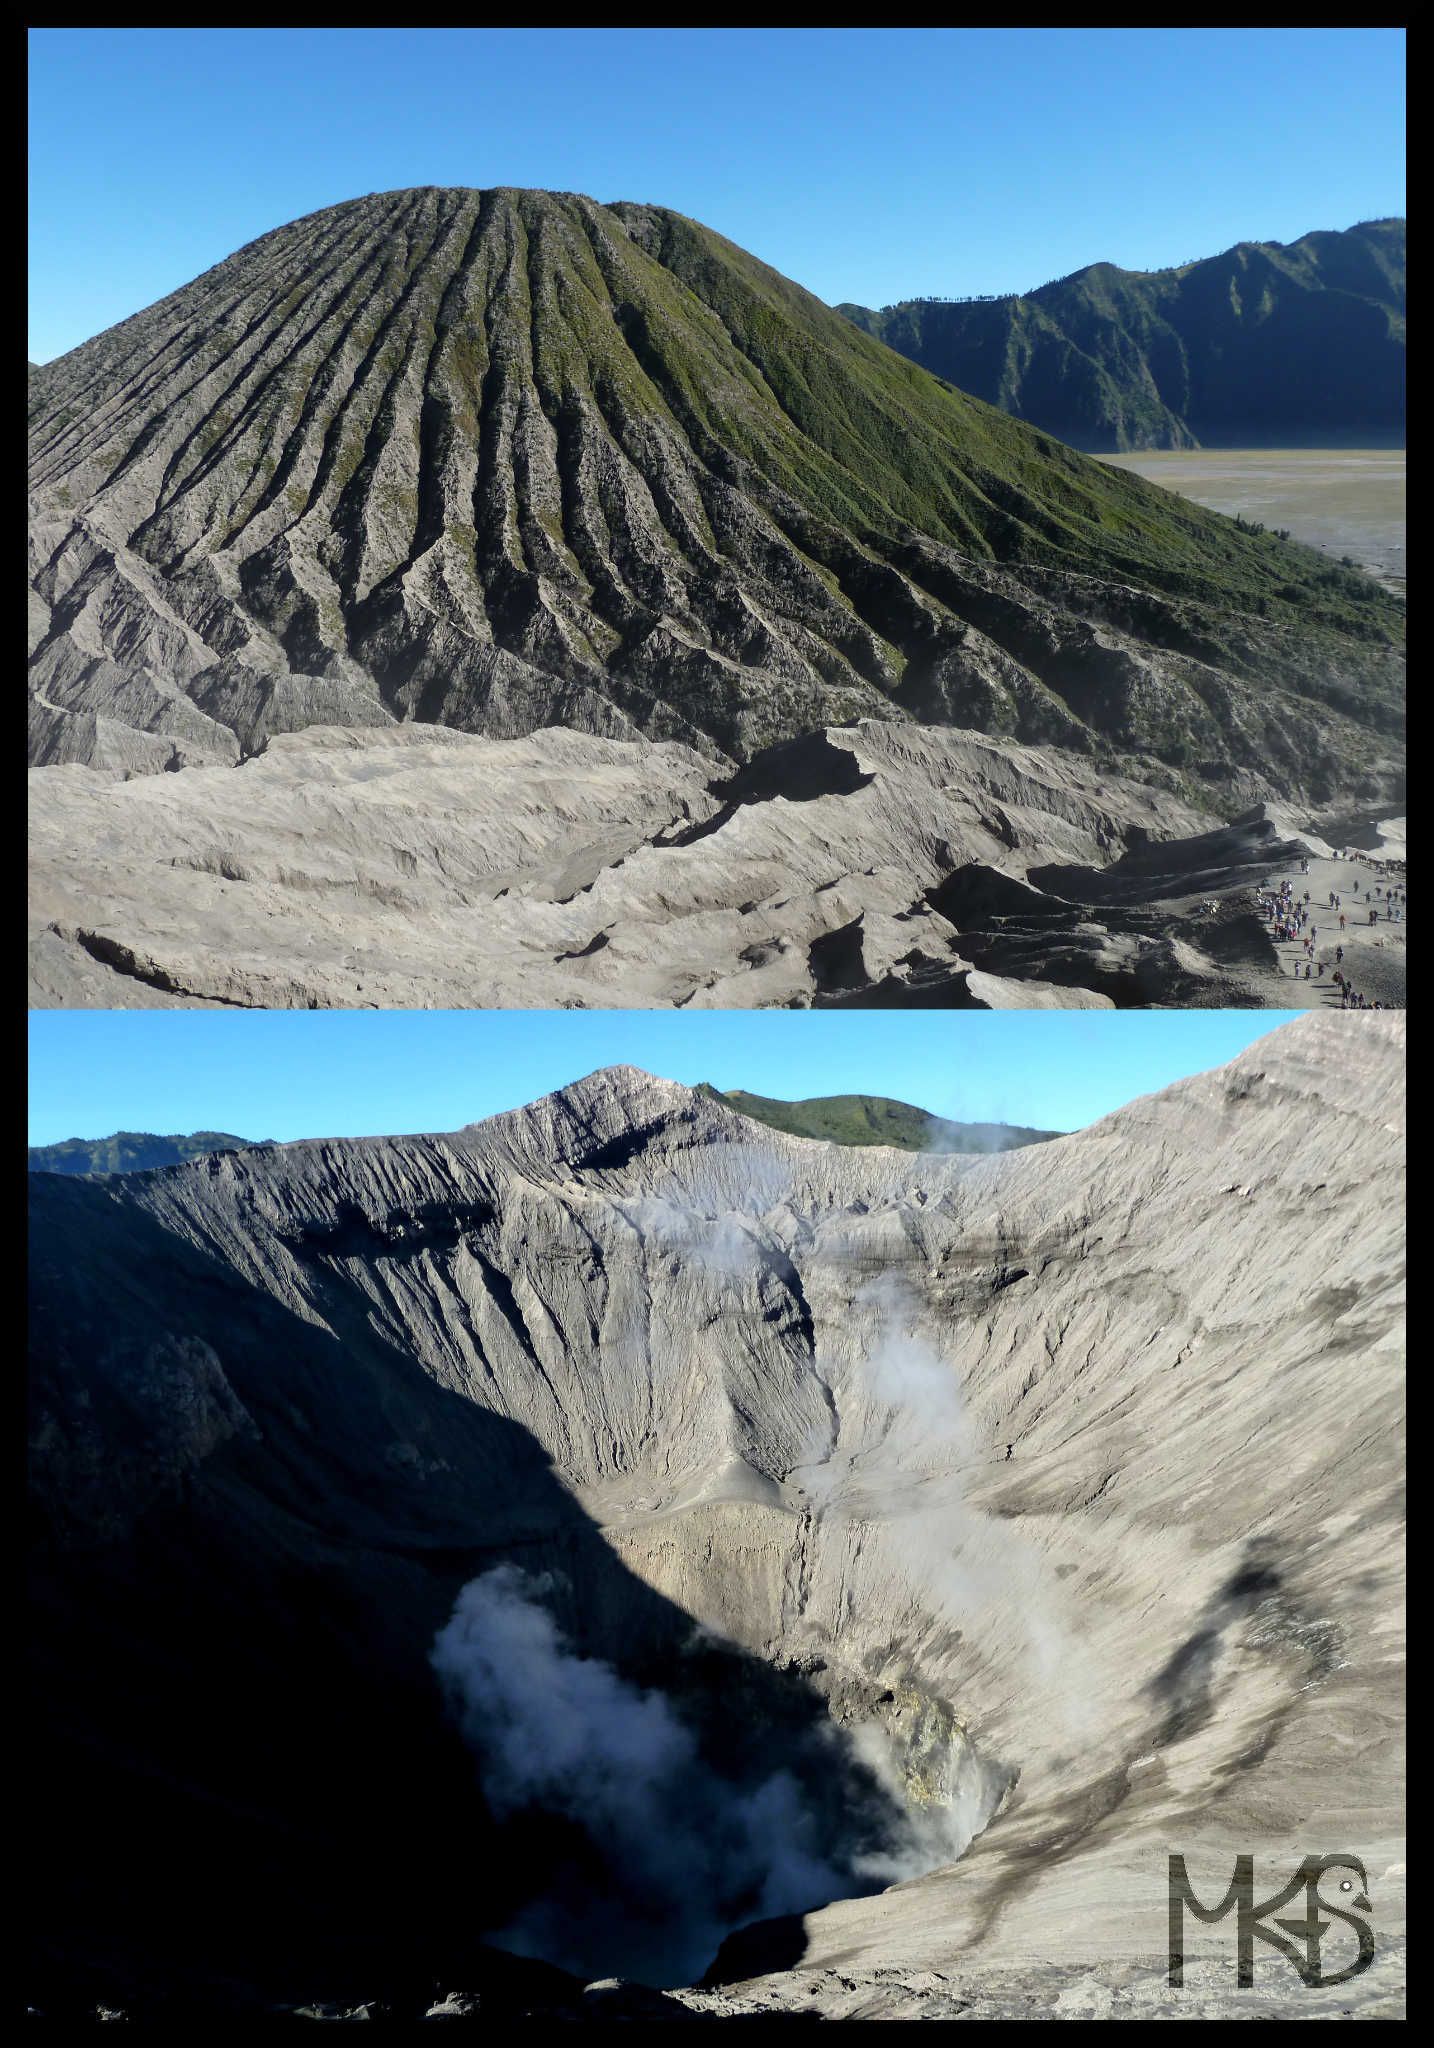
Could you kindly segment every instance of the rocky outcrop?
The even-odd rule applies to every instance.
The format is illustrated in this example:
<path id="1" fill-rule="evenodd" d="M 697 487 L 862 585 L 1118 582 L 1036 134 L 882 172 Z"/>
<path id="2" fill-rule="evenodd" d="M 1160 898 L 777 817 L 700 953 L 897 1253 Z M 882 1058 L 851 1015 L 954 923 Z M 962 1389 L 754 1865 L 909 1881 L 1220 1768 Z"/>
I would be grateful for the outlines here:
<path id="1" fill-rule="evenodd" d="M 644 736 L 741 762 L 774 741 L 860 718 L 919 718 L 1099 753 L 1145 752 L 1205 776 L 1217 795 L 1249 768 L 1316 800 L 1396 765 L 1401 611 L 1375 585 L 1330 588 L 1324 562 L 1080 457 L 916 369 L 720 237 L 659 207 L 596 204 L 576 194 L 425 189 L 355 199 L 266 235 L 169 297 L 32 376 L 31 763 L 85 763 L 132 774 L 247 758 L 272 738 L 319 724 L 371 727 L 414 720 L 510 739 L 553 724 L 605 738 Z"/>
<path id="2" fill-rule="evenodd" d="M 188 1981 L 213 2002 L 220 1978 L 293 1987 L 289 2002 L 390 1998 L 395 1976 L 465 1983 L 452 1958 L 575 1855 L 572 1835 L 494 1823 L 444 1726 L 425 1657 L 459 1586 L 503 1560 L 549 1578 L 544 1600 L 578 1649 L 665 1693 L 737 1776 L 787 1756 L 821 1820 L 867 1784 L 840 1746 L 808 1772 L 819 1726 L 873 1729 L 917 1803 L 995 1772 L 976 1842 L 956 1864 L 749 1931 L 684 2003 L 694 2010 L 948 2016 L 969 2005 L 1099 2016 L 1164 1965 L 1167 1851 L 1180 1849 L 1203 1890 L 1224 1890 L 1234 1853 L 1256 1851 L 1263 1881 L 1316 1851 L 1347 1847 L 1367 1865 L 1382 1972 L 1340 1986 L 1341 2010 L 1382 2001 L 1402 1904 L 1398 1738 L 1401 1028 L 1397 1020 L 1315 1016 L 1072 1137 L 985 1160 L 833 1147 L 754 1126 L 708 1095 L 618 1068 L 447 1137 L 300 1143 L 103 1180 L 32 1176 L 32 1501 L 43 1738 L 33 1756 L 55 1798 L 35 1884 L 52 1981 Z M 1235 2011 L 1233 1936 L 1200 1927 L 1187 1940 L 1201 2011 Z M 1259 1957 L 1264 2000 L 1289 2017 L 1307 1994 L 1282 1957 Z M 91 1846 L 82 1862 L 68 1848 L 82 1812 Z"/>
<path id="3" fill-rule="evenodd" d="M 951 1007 L 1270 1003 L 1286 998 L 1250 887 L 1305 846 L 1287 818 L 1257 808 L 1230 828 L 1152 784 L 1108 776 L 1076 754 L 947 729 L 871 720 L 780 745 L 730 776 L 679 743 L 615 743 L 557 730 L 503 742 L 414 727 L 373 732 L 325 728 L 278 739 L 247 765 L 128 780 L 77 766 L 31 773 L 31 1002 L 45 1007 L 228 1004 L 268 1007 L 778 1006 L 886 1003 Z"/>

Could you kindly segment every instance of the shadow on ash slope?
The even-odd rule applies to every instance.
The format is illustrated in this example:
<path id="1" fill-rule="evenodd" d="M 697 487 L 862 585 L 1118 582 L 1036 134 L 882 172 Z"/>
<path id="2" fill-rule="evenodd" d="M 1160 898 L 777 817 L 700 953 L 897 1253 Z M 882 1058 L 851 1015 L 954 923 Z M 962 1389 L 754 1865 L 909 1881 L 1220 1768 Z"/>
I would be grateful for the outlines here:
<path id="1" fill-rule="evenodd" d="M 547 1608 L 556 1579 L 503 1563 L 465 1586 L 433 1654 L 450 1706 L 481 1760 L 484 1793 L 496 1814 L 563 1815 L 580 1829 L 584 1845 L 551 1889 L 497 1937 L 508 1946 L 587 1974 L 616 1969 L 651 1983 L 679 1985 L 699 1978 L 732 1927 L 798 1913 L 954 1862 L 1008 1794 L 1016 1773 L 979 1754 L 951 1702 L 925 1685 L 894 1635 L 880 1657 L 851 1665 L 817 1654 L 804 1622 L 811 1532 L 826 1512 L 853 1519 L 839 1471 L 860 1454 L 859 1525 L 898 1518 L 909 1566 L 930 1566 L 930 1617 L 953 1613 L 968 1582 L 1000 1570 L 1005 1597 L 1018 1599 L 1038 1660 L 1070 1646 L 1021 1539 L 1008 1531 L 992 1565 L 960 1562 L 974 1525 L 953 1475 L 974 1450 L 950 1368 L 896 1320 L 900 1288 L 887 1276 L 860 1289 L 854 1307 L 881 1309 L 871 1348 L 843 1378 L 860 1452 L 842 1451 L 838 1404 L 813 1357 L 822 1410 L 812 1414 L 811 1385 L 794 1382 L 785 1442 L 758 1447 L 705 1419 L 709 1467 L 665 1514 L 659 1545 L 684 1551 L 692 1515 L 703 1562 L 724 1550 L 735 1607 L 749 1604 L 741 1551 L 751 1546 L 719 1511 L 736 1506 L 744 1526 L 764 1507 L 797 1524 L 760 1644 L 745 1630 L 746 1645 L 826 1698 L 830 1720 L 780 1722 L 742 1682 L 742 1663 L 730 1651 L 735 1615 L 699 1599 L 699 1623 L 652 1690 L 625 1679 L 604 1659 L 575 1653 Z M 716 1315 L 731 1316 L 763 1251 L 760 1234 L 664 1199 L 638 1224 L 660 1257 L 713 1274 Z M 626 1489 L 601 1502 L 616 1547 L 638 1540 Z M 913 1512 L 902 1495 L 945 1472 L 948 1481 Z M 783 1323 L 789 1312 L 769 1285 L 763 1321 Z M 782 1465 L 797 1450 L 785 1487 L 769 1475 L 779 1446 Z M 759 1152 L 753 1181 L 770 1180 L 771 1155 Z"/>
<path id="2" fill-rule="evenodd" d="M 38 1006 L 484 1007 L 881 1005 L 954 1007 L 1280 1005 L 1288 996 L 1274 948 L 1255 911 L 1253 885 L 1305 849 L 1295 814 L 1260 803 L 1232 824 L 1079 754 L 959 730 L 870 720 L 773 746 L 730 775 L 682 744 L 604 739 L 554 728 L 512 741 L 429 728 L 316 728 L 272 738 L 266 753 L 238 767 L 193 767 L 125 780 L 115 771 L 72 765 L 31 770 L 31 1002 Z"/>
<path id="3" fill-rule="evenodd" d="M 1289 1870 L 1306 1854 L 1349 1849 L 1368 1867 L 1381 1942 L 1400 1921 L 1400 1392 L 1402 1019 L 1310 1014 L 1237 1057 L 1066 1138 L 990 1160 L 843 1149 L 758 1128 L 709 1098 L 621 1067 L 454 1136 L 261 1148 L 111 1181 L 36 1175 L 42 1464 L 53 1518 L 96 1519 L 95 1497 L 174 1486 L 191 1518 L 210 1500 L 236 1556 L 264 1547 L 272 1497 L 348 1556 L 343 1607 L 361 1607 L 358 1662 L 402 1623 L 414 1668 L 433 1666 L 473 1748 L 493 1827 L 472 1852 L 490 1890 L 472 1925 L 588 1974 L 690 1983 L 729 1933 L 691 2008 L 939 2016 L 962 1972 L 999 1969 L 1046 2006 L 1083 1970 L 1142 1960 L 1163 1974 L 1168 1852 L 1219 1897 L 1237 1852 Z M 151 1418 L 143 1458 L 95 1448 L 114 1403 Z M 1220 1927 L 1187 1935 L 1187 1954 L 1234 1971 Z M 195 1548 L 192 1528 L 163 1524 L 163 1570 Z M 114 1338 L 141 1283 L 145 1309 L 128 1350 Z M 400 1866 L 419 1884 L 434 1852 Z"/>

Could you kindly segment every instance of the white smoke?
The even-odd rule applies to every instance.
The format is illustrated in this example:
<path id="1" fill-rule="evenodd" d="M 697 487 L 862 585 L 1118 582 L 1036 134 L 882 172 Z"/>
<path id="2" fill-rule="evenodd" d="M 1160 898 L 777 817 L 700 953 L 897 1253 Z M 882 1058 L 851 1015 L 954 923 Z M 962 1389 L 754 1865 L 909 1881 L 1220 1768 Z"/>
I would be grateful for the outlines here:
<path id="1" fill-rule="evenodd" d="M 710 1214 L 691 1202 L 678 1202 L 663 1196 L 646 1196 L 624 1203 L 622 1212 L 635 1229 L 665 1255 L 677 1256 L 718 1278 L 749 1279 L 757 1259 L 755 1234 L 758 1210 L 745 1217 L 726 1207 Z"/>
<path id="2" fill-rule="evenodd" d="M 919 1156 L 943 1158 L 992 1156 L 1010 1150 L 1010 1131 L 1012 1127 L 1003 1116 L 975 1119 L 941 1116 L 928 1111 L 928 1125 Z"/>
<path id="3" fill-rule="evenodd" d="M 931 1456 L 948 1466 L 966 1457 L 975 1447 L 958 1373 L 928 1342 L 909 1327 L 915 1313 L 910 1290 L 897 1275 L 883 1274 L 866 1283 L 854 1296 L 854 1306 L 876 1310 L 878 1332 L 858 1374 L 867 1402 L 887 1411 L 887 1432 L 899 1427 L 906 1434 L 915 1434 Z"/>
<path id="4" fill-rule="evenodd" d="M 552 1582 L 503 1564 L 467 1585 L 433 1648 L 433 1663 L 477 1764 L 494 1816 L 521 1826 L 539 1814 L 567 1823 L 577 1845 L 540 1875 L 540 1894 L 491 1939 L 589 1976 L 621 1970 L 658 1986 L 695 1982 L 734 1927 L 816 1907 L 955 1862 L 990 1817 L 1004 1779 L 960 1743 L 933 1761 L 945 1788 L 913 1807 L 904 1761 L 883 1726 L 818 1724 L 823 1766 L 813 1773 L 810 1747 L 792 1768 L 739 1766 L 737 1778 L 715 1769 L 671 1697 L 632 1683 L 605 1661 L 575 1652 L 543 1602 Z M 831 1381 L 839 1428 L 824 1416 L 794 1474 L 818 1520 L 862 1522 L 879 1540 L 910 1591 L 912 1611 L 978 1645 L 999 1627 L 1015 1635 L 1016 1663 L 1064 1719 L 1077 1718 L 1087 1678 L 1060 1590 L 1039 1551 L 1009 1524 L 967 1500 L 972 1473 L 997 1454 L 968 1408 L 957 1370 L 932 1339 L 933 1321 L 902 1277 L 887 1273 L 858 1289 L 852 1316 L 871 1331 L 857 1362 Z M 704 1268 L 723 1288 L 747 1282 L 764 1251 L 764 1210 L 788 1196 L 791 1168 L 749 1145 L 708 1148 L 702 1190 L 623 1203 L 627 1221 L 666 1256 Z M 848 1827 L 833 1824 L 831 1787 L 841 1785 L 865 1809 Z"/>
<path id="5" fill-rule="evenodd" d="M 853 1867 L 859 1876 L 888 1885 L 912 1879 L 956 1862 L 988 1822 L 999 1794 L 997 1787 L 998 1771 L 985 1769 L 972 1758 L 958 1771 L 944 1798 L 922 1806 L 910 1805 L 908 1787 L 887 1732 L 873 1723 L 853 1724 L 847 1732 L 855 1753 L 892 1798 L 905 1807 L 902 1838 L 885 1852 L 872 1852 L 853 1858 Z"/>
<path id="6" fill-rule="evenodd" d="M 696 1738 L 662 1694 L 635 1687 L 601 1659 L 576 1655 L 541 1602 L 552 1582 L 505 1563 L 465 1586 L 431 1659 L 465 1737 L 478 1756 L 485 1797 L 498 1820 L 529 1810 L 564 1817 L 580 1827 L 597 1860 L 574 1862 L 493 1938 L 517 1953 L 540 1955 L 580 1974 L 609 1974 L 616 1953 L 626 1972 L 660 1985 L 693 1982 L 710 1962 L 727 1931 L 745 1922 L 809 1910 L 860 1888 L 855 1862 L 823 1853 L 820 1823 L 791 1772 L 779 1768 L 748 1787 L 724 1780 L 702 1759 Z"/>
<path id="7" fill-rule="evenodd" d="M 1047 1697 L 1052 1715 L 1075 1738 L 1086 1727 L 1096 1686 L 1068 1598 L 1040 1549 L 1008 1520 L 988 1514 L 968 1498 L 973 1477 L 986 1471 L 999 1452 L 968 1409 L 957 1368 L 920 1332 L 921 1315 L 907 1281 L 889 1272 L 863 1285 L 852 1299 L 854 1312 L 874 1314 L 877 1327 L 860 1363 L 835 1389 L 839 1415 L 838 1454 L 823 1468 L 800 1474 L 808 1495 L 828 1507 L 893 1531 L 903 1574 L 923 1611 L 956 1627 L 975 1645 L 1011 1638 L 1025 1684 Z"/>

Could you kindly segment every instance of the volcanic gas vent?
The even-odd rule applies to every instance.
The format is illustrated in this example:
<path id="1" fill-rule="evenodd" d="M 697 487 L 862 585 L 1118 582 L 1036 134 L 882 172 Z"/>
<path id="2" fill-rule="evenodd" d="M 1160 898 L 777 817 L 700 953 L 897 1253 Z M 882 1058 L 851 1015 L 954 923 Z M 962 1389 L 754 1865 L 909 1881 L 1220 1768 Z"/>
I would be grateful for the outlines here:
<path id="1" fill-rule="evenodd" d="M 612 1972 L 659 1986 L 696 1982 L 709 1968 L 730 1931 L 865 1894 L 955 1860 L 998 1805 L 1010 1775 L 979 1760 L 949 1706 L 908 1684 L 900 1691 L 839 1679 L 821 1712 L 823 1660 L 768 1669 L 705 1630 L 641 1654 L 625 1629 L 620 1653 L 633 1678 L 602 1656 L 580 1653 L 554 1618 L 553 1606 L 582 1610 L 570 1581 L 504 1563 L 469 1583 L 437 1640 L 432 1657 L 448 1703 L 475 1753 L 484 1793 L 505 1841 L 521 1843 L 534 1893 L 491 1938 L 517 1953 L 536 1955 L 586 1977 Z M 533 1871 L 535 1840 L 547 1846 L 545 1862 Z M 859 1698 L 871 1718 L 854 1718 Z"/>

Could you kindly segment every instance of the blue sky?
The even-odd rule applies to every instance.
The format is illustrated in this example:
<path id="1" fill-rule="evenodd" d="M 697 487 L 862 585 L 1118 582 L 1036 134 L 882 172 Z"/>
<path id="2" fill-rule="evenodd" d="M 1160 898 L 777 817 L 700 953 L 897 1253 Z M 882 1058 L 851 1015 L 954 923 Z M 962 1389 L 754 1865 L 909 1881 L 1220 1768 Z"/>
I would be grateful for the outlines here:
<path id="1" fill-rule="evenodd" d="M 34 29 L 30 41 L 31 360 L 47 360 L 162 297 L 256 236 L 311 211 L 371 191 L 423 184 L 537 186 L 668 205 L 717 229 L 830 302 L 1025 290 L 1098 259 L 1144 269 L 1215 253 L 1242 238 L 1282 240 L 1404 210 L 1404 33 L 1397 29 L 378 29 L 82 29 Z"/>
<path id="2" fill-rule="evenodd" d="M 704 1080 L 784 1099 L 853 1092 L 891 1096 L 955 1118 L 1071 1130 L 1178 1078 L 1219 1065 L 1288 1018 L 1285 1012 L 1203 1011 L 1184 1012 L 885 1013 L 598 1011 L 492 1012 L 35 1012 L 30 1015 L 30 1144 L 104 1136 L 121 1129 L 171 1133 L 213 1128 L 251 1139 L 449 1131 L 527 1101 L 605 1065 L 627 1063 L 690 1085 Z"/>

